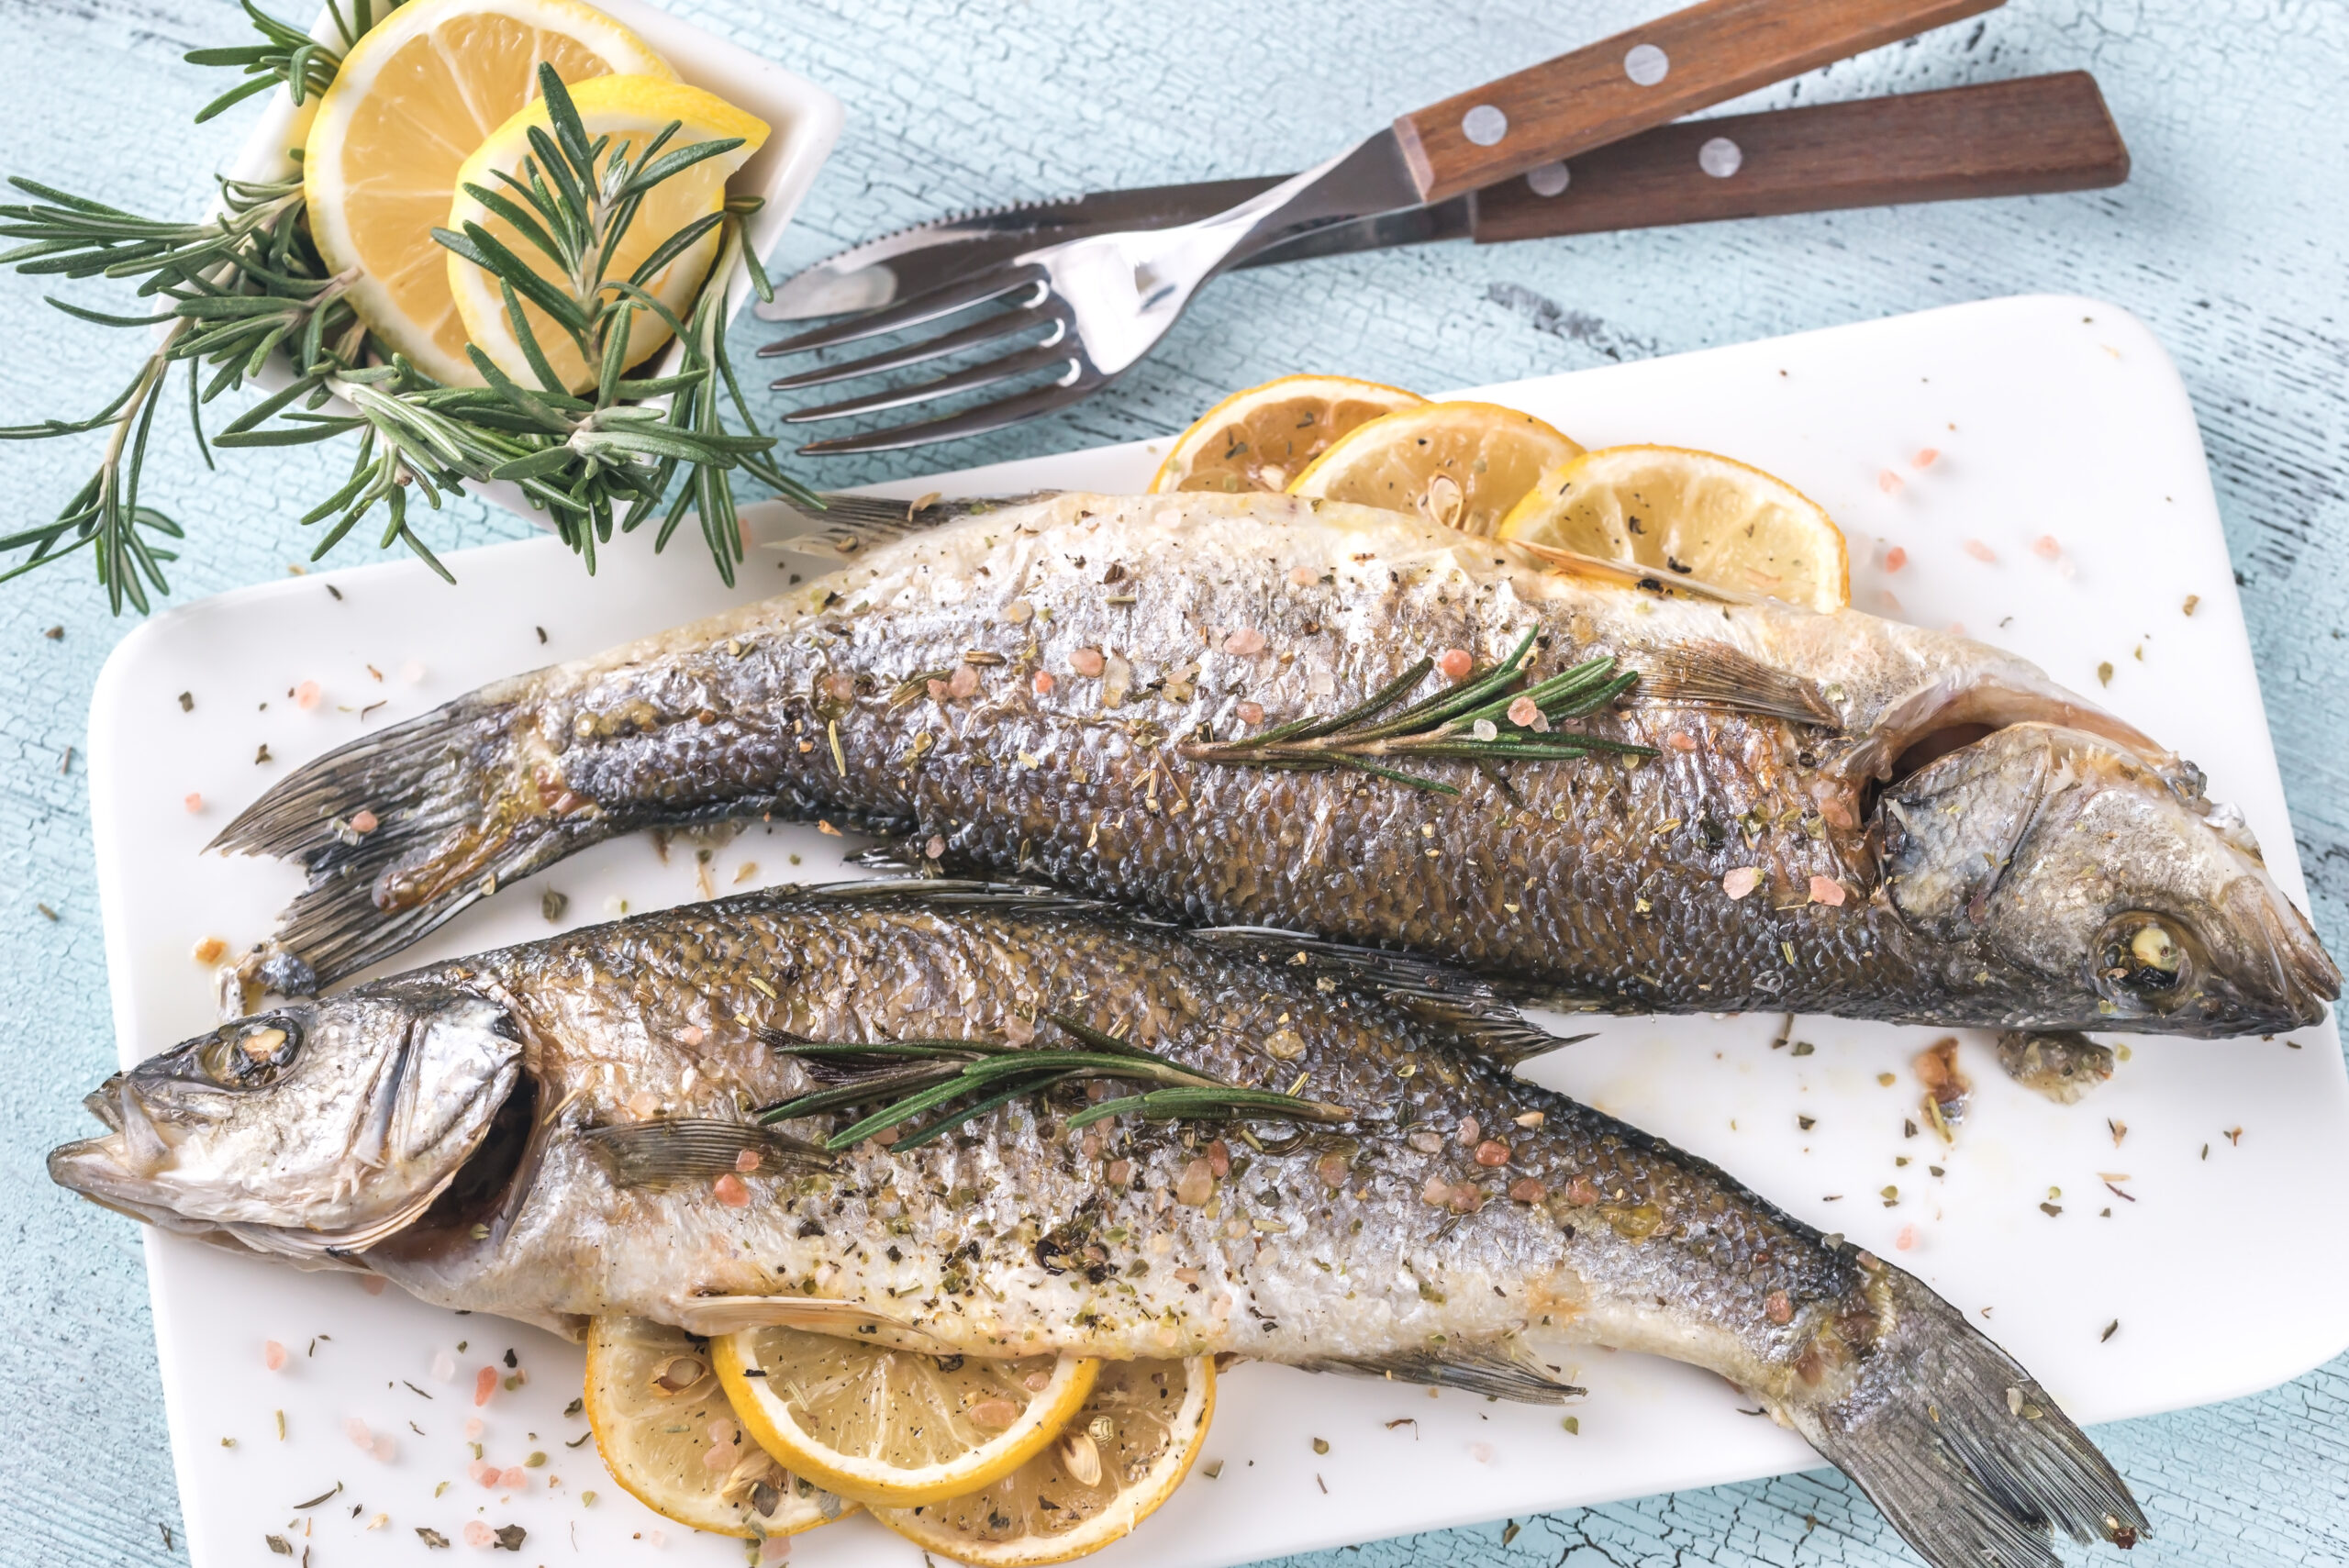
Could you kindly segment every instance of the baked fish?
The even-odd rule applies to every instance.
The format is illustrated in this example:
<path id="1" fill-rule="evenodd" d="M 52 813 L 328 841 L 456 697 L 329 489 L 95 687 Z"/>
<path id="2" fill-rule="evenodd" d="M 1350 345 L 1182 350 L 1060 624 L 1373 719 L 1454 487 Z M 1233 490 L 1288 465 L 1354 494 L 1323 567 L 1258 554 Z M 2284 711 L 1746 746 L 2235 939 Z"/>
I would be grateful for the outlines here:
<path id="1" fill-rule="evenodd" d="M 429 1302 L 579 1331 L 596 1315 L 633 1315 L 713 1334 L 777 1322 L 946 1353 L 1164 1358 L 1217 1352 L 1553 1401 L 1571 1393 L 1532 1347 L 1545 1340 L 1650 1351 L 1711 1369 L 1744 1390 L 1854 1478 L 1936 1568 L 2054 1564 L 2048 1527 L 2130 1543 L 2146 1524 L 2121 1480 L 2029 1375 L 1918 1279 L 1780 1211 L 1705 1162 L 1483 1061 L 1530 1031 L 1486 991 L 1401 958 L 1238 932 L 1136 926 L 1098 906 L 978 885 L 871 884 L 763 893 L 663 912 L 406 973 L 227 1025 L 114 1077 L 89 1100 L 110 1131 L 50 1154 L 53 1178 L 109 1207 L 237 1248 L 374 1272 Z M 1065 1066 L 1066 1045 L 1099 1058 L 1088 1076 L 1141 1093 L 1101 1102 L 1082 1080 L 971 1102 L 885 1146 L 852 1124 L 957 1051 L 964 1062 Z"/>
<path id="2" fill-rule="evenodd" d="M 819 818 L 899 837 L 918 862 L 1049 882 L 1192 922 L 1261 924 L 1419 952 L 1499 978 L 1524 999 L 1568 1008 L 1641 1012 L 1786 1010 L 1949 1025 L 2235 1035 L 2312 1023 L 2339 988 L 2338 970 L 2267 873 L 2238 814 L 2206 800 L 2198 770 L 2020 660 L 1961 638 L 1868 617 L 1679 598 L 1542 571 L 1415 516 L 1270 495 L 1063 496 L 958 514 L 786 595 L 587 659 L 501 682 L 302 767 L 227 828 L 220 847 L 299 859 L 311 878 L 281 925 L 280 942 L 328 981 L 385 958 L 479 897 L 615 833 L 750 815 Z"/>

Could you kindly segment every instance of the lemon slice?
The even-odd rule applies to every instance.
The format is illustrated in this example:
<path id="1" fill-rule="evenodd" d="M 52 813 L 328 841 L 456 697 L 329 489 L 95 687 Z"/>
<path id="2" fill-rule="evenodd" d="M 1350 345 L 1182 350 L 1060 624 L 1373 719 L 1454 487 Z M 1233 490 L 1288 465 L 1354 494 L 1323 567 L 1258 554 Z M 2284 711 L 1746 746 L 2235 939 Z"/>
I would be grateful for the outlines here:
<path id="1" fill-rule="evenodd" d="M 981 1490 L 936 1504 L 874 1509 L 876 1520 L 928 1550 L 975 1568 L 1033 1568 L 1085 1555 L 1130 1533 L 1175 1491 L 1205 1444 L 1214 1407 L 1213 1356 L 1182 1361 L 1105 1362 L 1088 1397 L 1056 1440 L 1030 1461 Z"/>
<path id="2" fill-rule="evenodd" d="M 1053 1440 L 1092 1390 L 1099 1362 L 1069 1355 L 1021 1358 L 935 1357 L 787 1328 L 747 1329 L 712 1342 L 715 1363 L 737 1410 L 758 1440 L 794 1472 L 863 1503 L 902 1507 L 932 1502 L 976 1491 L 1016 1469 Z"/>
<path id="3" fill-rule="evenodd" d="M 1761 470 L 1710 452 L 1664 446 L 1631 445 L 1593 450 L 1550 471 L 1501 523 L 1500 539 L 1641 566 L 1664 583 L 1681 577 L 1824 612 L 1839 610 L 1849 603 L 1847 550 L 1843 536 L 1823 509 L 1791 485 Z"/>
<path id="4" fill-rule="evenodd" d="M 1300 373 L 1282 378 L 1226 396 L 1184 431 L 1152 480 L 1148 493 L 1198 491 L 1229 493 L 1279 492 L 1338 439 L 1368 421 L 1427 401 L 1416 394 L 1380 384 L 1340 376 Z"/>
<path id="5" fill-rule="evenodd" d="M 587 1334 L 584 1403 L 600 1456 L 616 1482 L 656 1512 L 692 1529 L 744 1538 L 796 1534 L 853 1512 L 857 1506 L 786 1473 L 738 1419 L 717 1376 L 707 1344 L 680 1329 L 640 1318 L 597 1318 Z"/>
<path id="6" fill-rule="evenodd" d="M 1447 402 L 1410 407 L 1359 426 L 1332 445 L 1287 487 L 1293 495 L 1353 502 L 1390 510 L 1416 511 L 1431 520 L 1476 535 L 1489 535 L 1513 506 L 1532 489 L 1543 472 L 1581 454 L 1584 448 L 1544 422 L 1520 411 L 1475 402 Z"/>
<path id="7" fill-rule="evenodd" d="M 674 123 L 681 128 L 662 148 L 662 158 L 700 142 L 740 139 L 743 145 L 692 165 L 652 186 L 603 271 L 607 281 L 629 280 L 646 258 L 686 224 L 722 208 L 727 181 L 767 139 L 768 125 L 710 94 L 656 75 L 607 75 L 582 83 L 570 93 L 590 140 L 610 139 L 598 171 L 623 156 L 636 162 L 653 139 Z M 514 197 L 498 172 L 530 182 L 522 168 L 532 157 L 529 133 L 551 126 L 544 101 L 532 101 L 495 130 L 463 163 L 446 227 L 461 233 L 476 223 L 540 273 L 570 292 L 562 268 L 466 191 L 468 184 Z M 452 252 L 444 252 L 447 281 L 467 337 L 504 372 L 527 387 L 540 384 L 512 328 L 498 282 L 487 270 Z M 721 234 L 713 228 L 670 261 L 644 286 L 681 320 L 718 252 Z M 536 340 L 556 374 L 575 393 L 595 384 L 596 374 L 570 337 L 534 304 L 522 306 Z M 640 310 L 632 320 L 627 349 L 629 364 L 640 362 L 674 335 L 657 313 Z"/>
<path id="8" fill-rule="evenodd" d="M 568 85 L 613 72 L 674 78 L 667 63 L 630 30 L 578 0 L 409 0 L 359 39 L 319 104 L 304 148 L 304 183 L 312 234 L 324 260 L 335 272 L 357 270 L 349 295 L 354 309 L 380 340 L 439 380 L 470 386 L 481 382 L 462 353 L 465 332 L 448 287 L 446 256 L 430 231 L 446 221 L 464 159 L 535 95 L 538 63 L 551 62 Z"/>

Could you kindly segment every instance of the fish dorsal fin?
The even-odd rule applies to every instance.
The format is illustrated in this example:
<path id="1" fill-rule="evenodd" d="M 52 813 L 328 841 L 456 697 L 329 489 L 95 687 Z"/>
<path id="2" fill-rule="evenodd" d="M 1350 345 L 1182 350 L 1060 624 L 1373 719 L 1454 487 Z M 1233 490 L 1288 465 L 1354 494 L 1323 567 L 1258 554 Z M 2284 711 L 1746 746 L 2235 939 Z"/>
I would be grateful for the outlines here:
<path id="1" fill-rule="evenodd" d="M 935 494 L 911 499 L 838 492 L 821 493 L 815 506 L 778 504 L 780 508 L 807 526 L 804 533 L 776 537 L 774 546 L 796 549 L 811 547 L 843 557 L 852 557 L 865 550 L 978 515 L 1044 500 L 1059 492 L 1039 491 L 1016 495 L 941 499 Z"/>
<path id="2" fill-rule="evenodd" d="M 1765 663 L 1723 641 L 1692 643 L 1642 661 L 1642 679 L 1633 691 L 1633 700 L 1657 705 L 1715 707 L 1839 729 L 1843 719 L 1815 683 Z"/>
<path id="3" fill-rule="evenodd" d="M 1453 1388 L 1521 1403 L 1561 1404 L 1587 1391 L 1564 1381 L 1560 1369 L 1541 1360 L 1522 1340 L 1513 1336 L 1497 1341 L 1461 1343 L 1406 1351 L 1384 1357 L 1333 1357 L 1296 1363 L 1303 1370 L 1385 1378 L 1401 1382 Z"/>
<path id="4" fill-rule="evenodd" d="M 1272 965 L 1297 965 L 1317 975 L 1339 977 L 1459 1036 L 1480 1058 L 1508 1067 L 1591 1036 L 1557 1037 L 1530 1021 L 1486 981 L 1419 956 L 1333 941 L 1272 928 L 1222 927 L 1186 932 L 1187 939 L 1229 953 L 1244 954 Z"/>
<path id="5" fill-rule="evenodd" d="M 1095 899 L 1035 884 L 927 876 L 904 876 L 877 880 L 845 881 L 777 891 L 781 894 L 842 902 L 916 902 L 922 906 L 997 909 L 1007 911 L 1081 915 L 1113 913 L 1122 924 L 1155 929 L 1166 929 L 1163 921 Z M 889 869 L 891 862 L 875 862 L 877 869 Z"/>
<path id="6" fill-rule="evenodd" d="M 711 1180 L 730 1172 L 740 1172 L 745 1152 L 759 1156 L 752 1171 L 829 1169 L 834 1162 L 819 1148 L 752 1123 L 705 1118 L 662 1118 L 590 1129 L 581 1134 L 582 1140 L 607 1162 L 619 1186 L 658 1188 Z"/>
<path id="7" fill-rule="evenodd" d="M 785 1327 L 843 1337 L 869 1338 L 885 1336 L 888 1343 L 937 1354 L 952 1353 L 952 1348 L 902 1318 L 861 1302 L 784 1296 L 728 1295 L 693 1297 L 683 1306 L 680 1326 L 697 1336 L 717 1337 L 755 1328 Z"/>

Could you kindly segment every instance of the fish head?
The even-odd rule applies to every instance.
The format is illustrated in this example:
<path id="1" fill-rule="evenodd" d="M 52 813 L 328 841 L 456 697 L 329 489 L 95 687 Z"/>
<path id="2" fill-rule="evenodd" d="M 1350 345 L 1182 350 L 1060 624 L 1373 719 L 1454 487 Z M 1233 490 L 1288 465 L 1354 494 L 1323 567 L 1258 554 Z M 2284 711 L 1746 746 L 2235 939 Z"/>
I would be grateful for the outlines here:
<path id="1" fill-rule="evenodd" d="M 109 1129 L 105 1135 L 60 1147 L 49 1156 L 52 1179 L 95 1201 L 176 1230 L 225 1237 L 261 1251 L 297 1256 L 358 1251 L 415 1220 L 457 1176 L 527 1078 L 521 1032 L 504 1006 L 470 989 L 440 984 L 395 982 L 324 999 L 302 999 L 203 1033 L 110 1078 L 84 1102 Z"/>
<path id="2" fill-rule="evenodd" d="M 1976 996 L 2015 1026 L 2111 1029 L 2215 1037 L 2274 1031 L 2319 1022 L 2341 979 L 2304 917 L 2274 883 L 2241 816 L 2203 797 L 2199 772 L 2166 757 L 2153 761 L 2114 739 L 2054 723 L 2009 723 L 1929 762 L 1885 790 L 1879 809 L 1885 896 L 1907 928 L 1953 955 L 1944 983 Z"/>

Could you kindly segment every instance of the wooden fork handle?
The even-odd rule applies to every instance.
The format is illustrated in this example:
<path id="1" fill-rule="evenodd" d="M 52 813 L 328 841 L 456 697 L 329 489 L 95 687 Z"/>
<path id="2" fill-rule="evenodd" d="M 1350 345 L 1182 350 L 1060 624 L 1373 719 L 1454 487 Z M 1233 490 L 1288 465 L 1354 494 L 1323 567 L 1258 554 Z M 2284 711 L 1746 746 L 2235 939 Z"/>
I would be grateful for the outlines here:
<path id="1" fill-rule="evenodd" d="M 1438 201 L 1583 153 L 1809 69 L 1993 7 L 2002 0 L 1704 0 L 1699 4 L 1399 118 L 1393 127 L 1424 202 Z"/>
<path id="2" fill-rule="evenodd" d="M 1654 129 L 1472 195 L 1471 233 L 1479 243 L 1883 205 L 2064 192 L 2119 184 L 2129 175 L 2130 154 L 2091 75 L 2070 72 L 1943 90 L 1679 123 Z"/>

